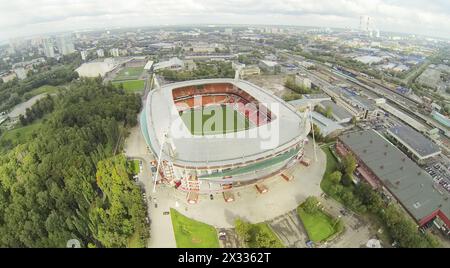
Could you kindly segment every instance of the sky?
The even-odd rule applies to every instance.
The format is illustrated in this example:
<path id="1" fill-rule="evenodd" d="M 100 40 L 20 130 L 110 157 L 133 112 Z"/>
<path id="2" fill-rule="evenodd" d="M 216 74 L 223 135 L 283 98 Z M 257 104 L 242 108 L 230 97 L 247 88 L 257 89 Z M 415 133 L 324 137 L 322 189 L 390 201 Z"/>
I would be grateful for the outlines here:
<path id="1" fill-rule="evenodd" d="M 450 38 L 450 0 L 110 0 L 106 1 L 94 0 L 0 0 L 0 42 L 16 37 L 57 32 L 85 29 L 101 29 L 111 27 L 133 27 L 146 26 L 196 24 L 250 24 L 316 26 L 320 27 L 359 28 L 360 16 L 370 17 L 371 28 L 382 31 L 410 33 L 439 37 Z"/>

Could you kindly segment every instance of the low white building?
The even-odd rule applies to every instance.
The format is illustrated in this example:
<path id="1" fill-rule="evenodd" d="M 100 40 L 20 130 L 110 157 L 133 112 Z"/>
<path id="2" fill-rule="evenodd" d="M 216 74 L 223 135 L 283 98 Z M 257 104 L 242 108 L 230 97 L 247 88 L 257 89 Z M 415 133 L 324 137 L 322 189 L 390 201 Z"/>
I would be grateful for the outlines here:
<path id="1" fill-rule="evenodd" d="M 274 61 L 264 60 L 260 60 L 259 65 L 264 70 L 272 72 L 275 71 L 275 67 L 279 64 L 278 63 Z"/>
<path id="2" fill-rule="evenodd" d="M 176 70 L 180 70 L 184 68 L 184 61 L 180 59 L 175 57 L 165 61 L 156 63 L 155 65 L 154 63 L 154 71 L 162 70 L 165 69 Z"/>
<path id="3" fill-rule="evenodd" d="M 14 69 L 14 71 L 15 75 L 16 73 L 17 78 L 21 80 L 26 78 L 27 76 L 27 71 L 23 68 L 18 68 Z"/>

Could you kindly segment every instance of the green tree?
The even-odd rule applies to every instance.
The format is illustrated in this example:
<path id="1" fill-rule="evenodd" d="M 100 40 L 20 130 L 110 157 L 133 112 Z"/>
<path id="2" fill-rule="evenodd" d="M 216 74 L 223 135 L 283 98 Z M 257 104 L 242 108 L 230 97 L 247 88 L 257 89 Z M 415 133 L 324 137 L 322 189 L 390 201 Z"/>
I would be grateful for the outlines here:
<path id="1" fill-rule="evenodd" d="M 335 171 L 329 175 L 328 174 L 329 178 L 329 179 L 332 183 L 336 185 L 340 183 L 341 182 L 342 174 L 340 171 L 337 170 Z"/>
<path id="2" fill-rule="evenodd" d="M 313 214 L 317 212 L 320 208 L 319 206 L 319 202 L 316 197 L 311 196 L 307 198 L 302 205 L 302 207 L 305 211 L 305 212 L 309 214 Z"/>
<path id="3" fill-rule="evenodd" d="M 355 157 L 351 154 L 347 154 L 346 156 L 342 158 L 342 164 L 341 162 L 342 167 L 343 168 L 341 168 L 344 174 L 352 175 L 354 171 L 355 171 L 357 162 Z"/>

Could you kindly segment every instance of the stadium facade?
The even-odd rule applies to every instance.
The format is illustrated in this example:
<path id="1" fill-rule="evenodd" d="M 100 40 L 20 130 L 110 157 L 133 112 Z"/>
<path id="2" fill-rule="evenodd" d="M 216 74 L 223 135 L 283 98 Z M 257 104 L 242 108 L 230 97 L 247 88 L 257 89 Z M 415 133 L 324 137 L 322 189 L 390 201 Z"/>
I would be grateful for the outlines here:
<path id="1" fill-rule="evenodd" d="M 308 112 L 299 112 L 293 107 L 271 93 L 249 82 L 238 79 L 227 79 L 223 78 L 186 81 L 169 84 L 155 89 L 149 93 L 140 119 L 142 132 L 150 150 L 157 160 L 152 164 L 159 169 L 158 183 L 167 183 L 187 192 L 204 193 L 224 192 L 234 187 L 254 183 L 259 180 L 279 173 L 303 157 L 308 134 L 311 129 Z M 205 119 L 205 114 L 198 115 L 195 111 L 206 113 L 205 109 L 209 109 Z M 227 117 L 233 119 L 231 129 L 227 126 L 230 122 Z M 221 108 L 225 108 L 224 115 L 220 114 Z"/>

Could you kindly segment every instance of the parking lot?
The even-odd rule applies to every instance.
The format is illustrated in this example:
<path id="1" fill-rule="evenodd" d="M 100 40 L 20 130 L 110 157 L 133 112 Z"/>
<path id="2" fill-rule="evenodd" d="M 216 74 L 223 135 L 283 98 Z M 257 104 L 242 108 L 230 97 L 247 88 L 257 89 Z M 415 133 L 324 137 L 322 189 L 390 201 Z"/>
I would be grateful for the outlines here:
<path id="1" fill-rule="evenodd" d="M 296 210 L 292 211 L 275 218 L 268 222 L 270 226 L 286 247 L 297 248 L 302 248 L 306 247 L 306 242 L 309 240 L 305 230 L 297 214 Z"/>
<path id="2" fill-rule="evenodd" d="M 219 241 L 221 248 L 240 248 L 244 247 L 241 243 L 237 236 L 236 231 L 235 233 L 234 229 L 228 228 L 220 228 L 216 230 L 219 235 Z"/>
<path id="3" fill-rule="evenodd" d="M 440 161 L 436 161 L 431 163 L 425 167 L 425 171 L 432 176 L 433 180 L 436 184 L 437 185 L 439 185 L 448 192 L 450 192 L 450 166 L 447 166 L 446 163 Z"/>

